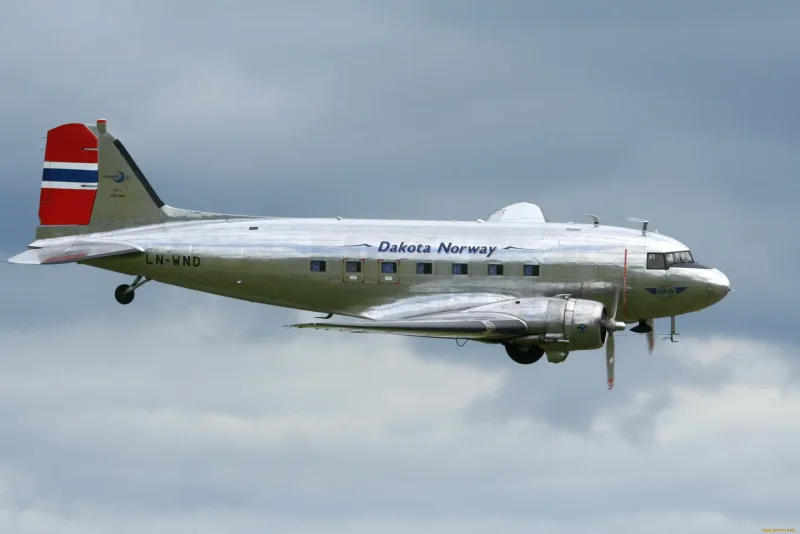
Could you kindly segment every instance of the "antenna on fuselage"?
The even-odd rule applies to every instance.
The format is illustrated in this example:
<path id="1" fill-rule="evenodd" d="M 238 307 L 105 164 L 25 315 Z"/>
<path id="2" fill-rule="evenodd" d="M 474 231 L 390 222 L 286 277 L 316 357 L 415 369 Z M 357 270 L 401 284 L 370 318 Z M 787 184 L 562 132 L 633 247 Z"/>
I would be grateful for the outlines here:
<path id="1" fill-rule="evenodd" d="M 599 219 L 596 215 L 592 214 L 582 214 L 582 216 L 592 218 L 594 222 L 593 223 L 594 227 L 598 227 L 600 223 L 599 224 Z"/>
<path id="2" fill-rule="evenodd" d="M 647 220 L 631 217 L 627 217 L 626 220 L 635 222 L 639 222 L 642 223 L 642 235 L 646 235 L 647 232 L 647 228 L 649 221 Z"/>

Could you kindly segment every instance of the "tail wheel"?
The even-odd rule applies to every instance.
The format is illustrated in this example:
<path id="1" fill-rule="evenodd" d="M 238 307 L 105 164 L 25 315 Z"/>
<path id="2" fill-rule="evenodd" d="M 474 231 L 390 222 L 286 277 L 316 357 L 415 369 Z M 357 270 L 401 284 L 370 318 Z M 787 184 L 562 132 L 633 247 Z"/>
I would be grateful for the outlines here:
<path id="1" fill-rule="evenodd" d="M 134 300 L 135 294 L 134 290 L 127 284 L 119 285 L 115 290 L 114 295 L 118 303 L 125 305 L 130 304 Z"/>
<path id="2" fill-rule="evenodd" d="M 139 274 L 131 285 L 124 284 L 117 287 L 115 290 L 114 296 L 118 303 L 125 305 L 129 304 L 134 300 L 135 294 L 135 290 L 152 280 L 151 278 L 140 275 Z"/>
<path id="3" fill-rule="evenodd" d="M 536 345 L 519 345 L 510 343 L 505 345 L 505 348 L 508 355 L 513 361 L 519 364 L 526 365 L 537 362 L 544 354 L 544 349 Z"/>

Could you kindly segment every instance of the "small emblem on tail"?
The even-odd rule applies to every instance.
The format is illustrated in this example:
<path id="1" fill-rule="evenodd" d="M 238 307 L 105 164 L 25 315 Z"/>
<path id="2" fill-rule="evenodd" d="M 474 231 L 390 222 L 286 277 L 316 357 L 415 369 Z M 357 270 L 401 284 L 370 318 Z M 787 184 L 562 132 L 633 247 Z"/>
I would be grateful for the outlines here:
<path id="1" fill-rule="evenodd" d="M 109 179 L 117 183 L 121 183 L 125 181 L 125 180 L 130 178 L 122 171 L 117 171 L 116 173 L 102 176 L 105 179 Z"/>

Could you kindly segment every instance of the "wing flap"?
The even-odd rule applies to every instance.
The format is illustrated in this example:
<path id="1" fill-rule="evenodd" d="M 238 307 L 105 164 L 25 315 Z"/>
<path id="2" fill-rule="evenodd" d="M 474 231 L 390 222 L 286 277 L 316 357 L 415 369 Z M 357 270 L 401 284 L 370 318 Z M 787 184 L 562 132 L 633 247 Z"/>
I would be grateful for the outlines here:
<path id="1" fill-rule="evenodd" d="M 63 264 L 121 255 L 143 252 L 144 249 L 136 245 L 124 243 L 94 242 L 80 242 L 70 244 L 47 246 L 40 248 L 32 248 L 25 251 L 8 259 L 8 263 L 35 265 Z"/>
<path id="2" fill-rule="evenodd" d="M 456 314 L 439 314 L 418 319 L 396 320 L 380 320 L 341 322 L 319 322 L 288 325 L 294 328 L 306 328 L 343 331 L 353 333 L 378 333 L 440 338 L 486 340 L 496 340 L 516 337 L 527 333 L 527 325 L 520 318 L 500 313 L 479 313 L 461 312 Z"/>

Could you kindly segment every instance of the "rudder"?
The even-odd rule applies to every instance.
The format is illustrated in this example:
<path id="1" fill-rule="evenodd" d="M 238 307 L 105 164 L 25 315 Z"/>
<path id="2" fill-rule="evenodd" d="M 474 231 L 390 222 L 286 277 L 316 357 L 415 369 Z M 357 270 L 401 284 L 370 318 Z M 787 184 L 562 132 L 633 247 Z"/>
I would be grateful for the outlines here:
<path id="1" fill-rule="evenodd" d="M 84 226 L 89 224 L 97 194 L 98 178 L 98 141 L 96 135 L 84 124 L 70 123 L 58 126 L 48 131 L 46 143 L 40 196 L 39 217 L 41 226 Z"/>

